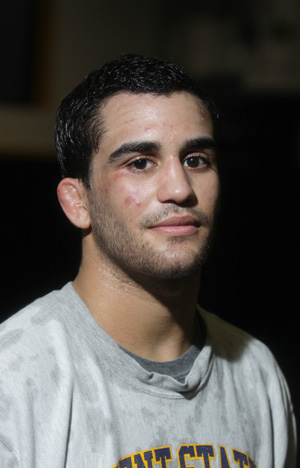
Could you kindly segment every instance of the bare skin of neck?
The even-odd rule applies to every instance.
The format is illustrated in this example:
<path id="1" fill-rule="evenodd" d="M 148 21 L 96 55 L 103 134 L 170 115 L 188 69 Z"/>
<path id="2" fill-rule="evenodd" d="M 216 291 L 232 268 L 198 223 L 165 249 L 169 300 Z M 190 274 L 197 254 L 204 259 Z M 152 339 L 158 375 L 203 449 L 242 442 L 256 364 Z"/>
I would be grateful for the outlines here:
<path id="1" fill-rule="evenodd" d="M 153 286 L 151 291 L 145 289 L 128 277 L 120 276 L 113 265 L 96 255 L 94 249 L 86 248 L 83 242 L 83 258 L 79 272 L 73 284 L 75 290 L 86 304 L 92 314 L 103 330 L 107 333 L 121 346 L 133 353 L 147 359 L 163 362 L 175 359 L 182 355 L 191 345 L 195 337 L 195 311 L 200 277 L 199 273 L 191 278 L 164 284 L 160 281 L 157 287 Z"/>

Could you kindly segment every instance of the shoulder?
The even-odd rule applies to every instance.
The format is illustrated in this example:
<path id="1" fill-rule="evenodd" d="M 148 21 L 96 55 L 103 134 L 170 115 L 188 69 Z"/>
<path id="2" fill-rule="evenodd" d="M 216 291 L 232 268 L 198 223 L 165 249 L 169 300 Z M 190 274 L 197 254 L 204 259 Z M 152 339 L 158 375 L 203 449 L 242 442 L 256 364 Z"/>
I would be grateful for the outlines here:
<path id="1" fill-rule="evenodd" d="M 251 351 L 260 353 L 266 353 L 270 356 L 271 354 L 268 348 L 262 342 L 243 330 L 222 319 L 218 316 L 203 309 L 200 309 L 200 314 L 204 321 L 207 329 L 207 334 L 213 345 L 215 350 L 219 353 L 227 353 L 229 356 L 235 354 L 239 351 Z"/>
<path id="2" fill-rule="evenodd" d="M 201 315 L 207 327 L 207 340 L 212 349 L 214 357 L 214 368 L 219 374 L 226 375 L 227 382 L 229 381 L 234 382 L 235 388 L 243 388 L 243 391 L 250 397 L 254 394 L 261 399 L 265 400 L 267 406 L 270 406 L 272 414 L 278 416 L 276 420 L 294 420 L 293 411 L 289 389 L 284 376 L 273 354 L 266 345 L 246 332 L 228 323 L 217 316 L 201 309 Z"/>
<path id="3" fill-rule="evenodd" d="M 258 418 L 261 414 L 263 421 L 271 421 L 274 433 L 274 445 L 278 460 L 287 454 L 286 462 L 281 466 L 294 466 L 296 439 L 296 429 L 294 412 L 289 390 L 284 376 L 269 348 L 259 340 L 242 330 L 230 324 L 213 314 L 201 310 L 200 313 L 206 325 L 207 331 L 207 346 L 211 346 L 214 359 L 213 370 L 223 391 L 223 399 L 226 391 L 236 396 L 240 404 L 244 400 L 244 407 L 248 409 L 248 417 L 252 414 L 254 423 Z"/>
<path id="4" fill-rule="evenodd" d="M 61 290 L 52 292 L 43 297 L 38 299 L 18 312 L 0 325 L 0 370 L 2 371 L 12 365 L 12 362 L 16 363 L 17 358 L 24 360 L 29 359 L 36 355 L 42 350 L 47 349 L 47 343 L 50 345 L 60 329 L 64 328 L 62 317 L 67 306 L 67 298 L 69 293 L 70 285 L 68 284 Z"/>
<path id="5" fill-rule="evenodd" d="M 40 441 L 44 442 L 43 433 L 49 434 L 53 432 L 53 421 L 64 419 L 67 425 L 68 418 L 60 415 L 67 415 L 70 398 L 70 389 L 74 380 L 73 361 L 69 358 L 72 335 L 68 326 L 72 319 L 72 312 L 76 304 L 76 298 L 69 283 L 61 291 L 54 291 L 30 304 L 3 323 L 0 328 L 0 458 L 15 466 L 19 466 L 17 460 L 21 452 L 23 457 L 31 456 L 31 450 L 36 449 L 32 445 L 32 435 L 38 426 Z"/>
<path id="6" fill-rule="evenodd" d="M 20 332 L 30 329 L 32 326 L 44 323 L 52 319 L 55 319 L 60 310 L 64 309 L 67 303 L 68 294 L 70 293 L 71 287 L 70 283 L 67 283 L 61 290 L 53 291 L 42 297 L 37 299 L 33 302 L 17 312 L 0 325 L 0 336 L 2 337 L 9 331 L 15 330 L 19 329 Z"/>
<path id="7" fill-rule="evenodd" d="M 217 316 L 201 309 L 201 315 L 207 327 L 207 335 L 215 356 L 218 361 L 225 362 L 233 369 L 238 370 L 246 378 L 252 377 L 264 382 L 264 385 L 268 387 L 272 386 L 272 381 L 276 380 L 281 385 L 285 386 L 285 382 L 276 360 L 268 347 L 262 342 L 243 330 L 229 323 Z"/>

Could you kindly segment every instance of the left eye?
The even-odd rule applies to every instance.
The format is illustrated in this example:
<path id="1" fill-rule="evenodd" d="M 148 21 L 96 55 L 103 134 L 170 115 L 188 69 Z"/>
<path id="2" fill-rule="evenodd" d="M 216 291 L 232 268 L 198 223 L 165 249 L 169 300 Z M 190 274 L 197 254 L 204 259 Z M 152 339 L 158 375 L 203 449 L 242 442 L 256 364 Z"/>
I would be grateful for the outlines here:
<path id="1" fill-rule="evenodd" d="M 203 157 L 199 156 L 191 156 L 187 158 L 186 158 L 183 164 L 185 166 L 192 168 L 199 168 L 204 166 L 208 163 L 207 162 Z"/>

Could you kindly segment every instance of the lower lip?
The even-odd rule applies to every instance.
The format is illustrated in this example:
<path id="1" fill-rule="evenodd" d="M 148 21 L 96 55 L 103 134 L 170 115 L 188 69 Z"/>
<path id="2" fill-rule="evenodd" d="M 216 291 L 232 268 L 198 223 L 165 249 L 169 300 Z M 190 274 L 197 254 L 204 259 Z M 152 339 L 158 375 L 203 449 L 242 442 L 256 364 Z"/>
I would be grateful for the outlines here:
<path id="1" fill-rule="evenodd" d="M 157 226 L 150 229 L 161 234 L 175 236 L 184 236 L 193 235 L 197 233 L 199 228 L 193 225 L 169 225 L 171 226 L 166 225 L 168 226 Z"/>

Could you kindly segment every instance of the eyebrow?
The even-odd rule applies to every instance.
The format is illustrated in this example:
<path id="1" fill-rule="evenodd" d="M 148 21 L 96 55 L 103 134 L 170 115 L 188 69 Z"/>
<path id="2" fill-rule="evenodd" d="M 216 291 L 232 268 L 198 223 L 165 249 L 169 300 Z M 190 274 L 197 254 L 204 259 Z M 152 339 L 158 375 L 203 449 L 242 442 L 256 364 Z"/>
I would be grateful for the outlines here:
<path id="1" fill-rule="evenodd" d="M 183 153 L 195 150 L 204 149 L 209 149 L 216 150 L 217 146 L 216 143 L 213 138 L 209 137 L 198 137 L 200 138 L 191 139 L 186 141 L 183 146 L 181 152 Z"/>
<path id="2" fill-rule="evenodd" d="M 116 162 L 124 156 L 128 155 L 132 153 L 142 153 L 155 151 L 159 151 L 161 147 L 162 146 L 158 143 L 154 142 L 145 142 L 141 141 L 143 142 L 132 142 L 126 143 L 122 145 L 110 154 L 110 155 L 107 162 L 112 163 Z"/>

